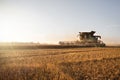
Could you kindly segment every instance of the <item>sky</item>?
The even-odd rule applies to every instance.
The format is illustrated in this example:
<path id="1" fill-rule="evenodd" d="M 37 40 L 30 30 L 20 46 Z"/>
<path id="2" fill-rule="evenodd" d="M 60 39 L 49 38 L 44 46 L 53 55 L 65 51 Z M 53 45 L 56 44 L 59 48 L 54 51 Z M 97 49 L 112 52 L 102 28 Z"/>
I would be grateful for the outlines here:
<path id="1" fill-rule="evenodd" d="M 31 42 L 50 43 L 57 43 L 60 41 L 71 41 L 78 40 L 77 36 L 79 32 L 85 31 L 96 31 L 96 35 L 101 35 L 104 42 L 108 44 L 120 44 L 120 0 L 0 0 L 0 42 Z"/>

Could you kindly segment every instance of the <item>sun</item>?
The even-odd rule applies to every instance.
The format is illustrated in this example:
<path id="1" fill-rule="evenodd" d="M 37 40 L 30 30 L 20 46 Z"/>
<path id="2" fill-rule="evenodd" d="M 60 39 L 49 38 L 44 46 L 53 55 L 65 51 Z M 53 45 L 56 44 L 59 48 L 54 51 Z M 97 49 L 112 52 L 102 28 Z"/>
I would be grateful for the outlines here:
<path id="1" fill-rule="evenodd" d="M 0 31 L 1 34 L 0 35 L 1 36 L 0 41 L 9 42 L 11 42 L 17 40 L 18 36 L 17 38 L 18 34 L 18 33 L 16 29 L 14 28 L 16 27 L 11 27 L 9 24 L 9 27 L 7 26 L 2 27 Z"/>

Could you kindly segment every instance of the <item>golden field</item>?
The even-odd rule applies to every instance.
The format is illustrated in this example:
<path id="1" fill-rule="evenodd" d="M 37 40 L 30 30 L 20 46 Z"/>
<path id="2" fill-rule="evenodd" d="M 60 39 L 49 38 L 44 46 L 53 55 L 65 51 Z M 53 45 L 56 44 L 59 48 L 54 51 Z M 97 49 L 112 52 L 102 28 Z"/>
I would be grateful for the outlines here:
<path id="1" fill-rule="evenodd" d="M 18 48 L 13 48 L 5 49 L 1 48 L 0 51 L 0 80 L 120 80 L 120 47 L 92 47 L 84 48 L 80 47 L 82 48 L 60 48 L 56 49 L 56 48 L 49 49 L 31 48 L 20 49 Z"/>

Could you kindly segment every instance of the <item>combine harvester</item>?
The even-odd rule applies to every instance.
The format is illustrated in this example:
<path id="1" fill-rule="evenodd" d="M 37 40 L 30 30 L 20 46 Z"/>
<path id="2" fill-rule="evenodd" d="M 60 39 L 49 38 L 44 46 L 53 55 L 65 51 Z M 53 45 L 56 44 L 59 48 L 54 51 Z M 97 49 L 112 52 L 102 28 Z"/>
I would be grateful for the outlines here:
<path id="1" fill-rule="evenodd" d="M 101 36 L 95 35 L 94 36 L 95 32 L 96 31 L 93 31 L 89 32 L 79 32 L 79 36 L 78 34 L 80 40 L 74 41 L 60 41 L 59 44 L 65 46 L 74 46 L 87 47 L 105 47 L 105 43 L 102 43 L 104 42 L 100 40 L 101 38 Z"/>

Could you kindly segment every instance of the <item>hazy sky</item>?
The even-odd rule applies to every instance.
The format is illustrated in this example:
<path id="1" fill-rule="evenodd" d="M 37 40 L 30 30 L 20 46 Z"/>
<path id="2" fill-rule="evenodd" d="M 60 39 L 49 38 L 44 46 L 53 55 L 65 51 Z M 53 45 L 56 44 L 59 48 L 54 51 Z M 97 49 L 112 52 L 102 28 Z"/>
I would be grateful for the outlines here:
<path id="1" fill-rule="evenodd" d="M 78 32 L 83 31 L 89 31 L 94 30 L 98 33 L 95 34 L 98 34 L 102 36 L 102 40 L 107 43 L 119 43 L 120 45 L 120 0 L 0 0 L 0 42 L 3 41 L 7 41 L 12 42 L 10 41 L 25 42 L 32 42 L 51 43 L 57 43 L 60 41 L 66 41 L 77 40 L 77 36 Z"/>

